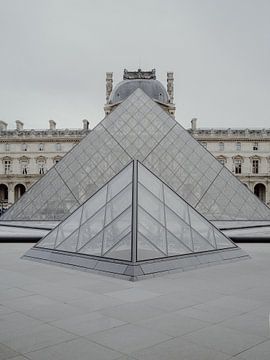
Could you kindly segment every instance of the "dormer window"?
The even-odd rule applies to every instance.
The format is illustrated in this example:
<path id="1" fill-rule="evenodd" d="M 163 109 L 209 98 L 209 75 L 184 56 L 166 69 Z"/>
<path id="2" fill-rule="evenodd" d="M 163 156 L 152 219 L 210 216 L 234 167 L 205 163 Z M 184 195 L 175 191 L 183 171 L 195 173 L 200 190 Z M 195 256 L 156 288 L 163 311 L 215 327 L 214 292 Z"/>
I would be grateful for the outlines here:
<path id="1" fill-rule="evenodd" d="M 254 142 L 253 145 L 253 151 L 257 151 L 258 149 L 258 142 Z"/>
<path id="2" fill-rule="evenodd" d="M 44 145 L 45 144 L 41 143 L 39 145 L 39 151 L 44 151 Z"/>

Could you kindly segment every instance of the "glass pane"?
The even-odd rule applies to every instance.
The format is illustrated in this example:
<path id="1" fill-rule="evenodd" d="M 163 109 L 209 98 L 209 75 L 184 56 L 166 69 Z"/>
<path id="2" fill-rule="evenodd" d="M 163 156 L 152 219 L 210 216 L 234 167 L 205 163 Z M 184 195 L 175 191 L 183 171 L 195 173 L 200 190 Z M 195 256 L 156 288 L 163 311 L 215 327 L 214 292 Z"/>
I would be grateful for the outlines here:
<path id="1" fill-rule="evenodd" d="M 205 251 L 213 250 L 214 248 L 214 247 L 210 245 L 211 244 L 207 241 L 196 232 L 197 231 L 192 230 L 193 243 L 194 247 L 194 252 L 198 252 Z"/>
<path id="2" fill-rule="evenodd" d="M 83 223 L 87 220 L 94 214 L 103 206 L 105 205 L 106 199 L 107 186 L 105 186 L 101 189 L 86 202 L 83 207 L 82 222 Z"/>
<path id="3" fill-rule="evenodd" d="M 142 184 L 155 195 L 162 201 L 163 201 L 163 195 L 162 182 L 149 171 L 143 166 L 140 164 L 138 164 L 138 179 L 141 184 Z"/>
<path id="4" fill-rule="evenodd" d="M 235 244 L 234 244 L 222 234 L 216 231 L 214 231 L 214 235 L 215 235 L 217 249 L 233 247 L 235 247 Z"/>
<path id="5" fill-rule="evenodd" d="M 80 253 L 92 255 L 99 256 L 101 256 L 102 242 L 103 236 L 103 232 L 101 232 L 95 237 L 87 243 L 85 245 L 81 250 L 80 248 Z"/>
<path id="6" fill-rule="evenodd" d="M 166 255 L 151 244 L 143 235 L 138 232 L 137 237 L 137 261 L 145 260 L 148 259 L 152 259 L 157 258 L 166 257 Z"/>
<path id="7" fill-rule="evenodd" d="M 123 190 L 110 201 L 106 206 L 106 224 L 108 224 L 109 223 L 119 215 L 127 208 L 131 205 L 132 199 L 132 184 L 131 184 Z"/>
<path id="8" fill-rule="evenodd" d="M 187 223 L 189 224 L 188 207 L 187 205 L 179 196 L 166 186 L 164 186 L 164 188 L 165 204 Z"/>
<path id="9" fill-rule="evenodd" d="M 106 257 L 114 258 L 115 259 L 120 259 L 130 261 L 131 259 L 131 233 L 129 233 L 125 238 L 121 240 L 105 254 L 103 255 Z"/>
<path id="10" fill-rule="evenodd" d="M 138 204 L 143 208 L 157 220 L 164 225 L 164 204 L 155 197 L 151 192 L 147 190 L 140 184 L 138 184 Z"/>
<path id="11" fill-rule="evenodd" d="M 104 229 L 103 254 L 110 250 L 114 245 L 131 231 L 131 207 L 125 211 L 121 216 L 116 219 Z"/>
<path id="12" fill-rule="evenodd" d="M 109 182 L 108 187 L 108 196 L 107 200 L 109 200 L 113 197 L 118 193 L 132 181 L 132 175 L 133 163 L 130 163 L 127 167 L 114 178 Z"/>
<path id="13" fill-rule="evenodd" d="M 138 232 L 139 232 L 151 242 L 159 249 L 164 253 L 164 257 L 167 253 L 167 249 L 165 232 L 165 228 L 162 226 L 144 211 L 142 208 L 138 207 Z"/>
<path id="14" fill-rule="evenodd" d="M 104 225 L 105 208 L 102 208 L 98 213 L 91 218 L 80 227 L 80 232 L 79 236 L 78 249 L 79 249 L 99 232 L 103 229 Z"/>
<path id="15" fill-rule="evenodd" d="M 213 229 L 212 225 L 208 223 L 202 218 L 201 218 L 199 214 L 194 211 L 194 210 L 190 208 L 190 217 L 191 227 L 197 231 L 201 236 L 208 240 L 213 247 L 215 247 L 215 240 L 214 236 Z"/>
<path id="16" fill-rule="evenodd" d="M 191 250 L 189 249 L 175 237 L 171 234 L 172 233 L 167 232 L 168 251 L 168 253 L 169 257 L 170 256 L 182 254 L 186 254 L 191 253 Z"/>
<path id="17" fill-rule="evenodd" d="M 55 230 L 53 230 L 39 242 L 36 246 L 36 247 L 53 248 L 55 247 L 55 243 L 57 234 L 57 229 Z"/>
<path id="18" fill-rule="evenodd" d="M 168 208 L 165 205 L 166 221 L 166 228 L 176 237 L 191 250 L 192 250 L 192 242 L 190 230 L 190 227 L 185 223 L 173 212 Z"/>
<path id="19" fill-rule="evenodd" d="M 56 242 L 56 246 L 65 239 L 74 231 L 79 228 L 80 224 L 82 209 L 83 208 L 80 208 L 77 210 L 68 218 L 61 224 L 59 225 L 57 238 Z"/>
<path id="20" fill-rule="evenodd" d="M 57 250 L 69 251 L 70 252 L 75 252 L 77 247 L 78 237 L 78 230 L 77 230 L 69 237 L 57 246 Z"/>

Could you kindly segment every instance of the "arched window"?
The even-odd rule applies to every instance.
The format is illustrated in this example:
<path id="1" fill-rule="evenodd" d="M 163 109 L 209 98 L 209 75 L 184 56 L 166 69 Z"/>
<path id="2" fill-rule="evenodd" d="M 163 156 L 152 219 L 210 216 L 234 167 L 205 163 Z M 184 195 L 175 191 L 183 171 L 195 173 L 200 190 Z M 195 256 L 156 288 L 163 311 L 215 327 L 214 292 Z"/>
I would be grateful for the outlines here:
<path id="1" fill-rule="evenodd" d="M 40 143 L 38 148 L 40 152 L 41 151 L 44 151 L 44 144 L 42 143 Z"/>
<path id="2" fill-rule="evenodd" d="M 266 188 L 264 184 L 260 183 L 259 183 L 255 185 L 254 189 L 254 193 L 261 201 L 265 202 L 266 200 Z"/>
<path id="3" fill-rule="evenodd" d="M 7 185 L 3 184 L 0 184 L 0 201 L 1 203 L 6 202 L 8 202 L 8 189 Z"/>
<path id="4" fill-rule="evenodd" d="M 16 201 L 25 193 L 26 189 L 24 185 L 22 184 L 17 184 L 14 188 L 14 200 Z"/>

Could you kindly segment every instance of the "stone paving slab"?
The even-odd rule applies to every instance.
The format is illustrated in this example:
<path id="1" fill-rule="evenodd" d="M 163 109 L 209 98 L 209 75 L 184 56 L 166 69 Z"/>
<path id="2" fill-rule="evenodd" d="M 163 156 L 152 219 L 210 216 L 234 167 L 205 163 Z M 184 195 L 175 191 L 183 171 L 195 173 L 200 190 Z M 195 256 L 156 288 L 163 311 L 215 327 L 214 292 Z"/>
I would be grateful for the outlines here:
<path id="1" fill-rule="evenodd" d="M 134 283 L 123 280 L 51 265 L 23 261 L 19 257 L 33 245 L 20 243 L 0 243 L 0 360 L 72 360 L 76 359 L 85 360 L 220 360 L 270 360 L 269 314 L 270 308 L 270 244 L 242 244 L 243 249 L 251 255 L 251 260 L 206 267 L 176 274 L 171 274 Z"/>

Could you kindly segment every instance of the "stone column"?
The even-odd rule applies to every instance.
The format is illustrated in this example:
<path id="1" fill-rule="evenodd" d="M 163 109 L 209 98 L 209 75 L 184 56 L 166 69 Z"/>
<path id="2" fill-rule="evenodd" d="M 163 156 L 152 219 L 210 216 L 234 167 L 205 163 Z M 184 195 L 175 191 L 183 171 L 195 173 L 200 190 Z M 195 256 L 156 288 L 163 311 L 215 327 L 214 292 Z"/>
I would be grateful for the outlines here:
<path id="1" fill-rule="evenodd" d="M 106 102 L 108 105 L 110 95 L 112 91 L 113 87 L 113 73 L 111 72 L 106 72 Z"/>
<path id="2" fill-rule="evenodd" d="M 13 204 L 14 202 L 14 184 L 8 184 L 8 204 Z"/>
<path id="3" fill-rule="evenodd" d="M 169 101 L 170 103 L 174 103 L 174 81 L 173 72 L 167 72 L 167 90 L 169 97 Z"/>

